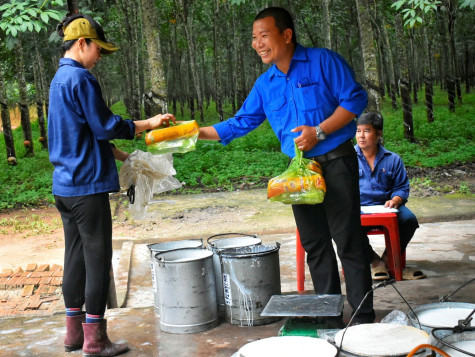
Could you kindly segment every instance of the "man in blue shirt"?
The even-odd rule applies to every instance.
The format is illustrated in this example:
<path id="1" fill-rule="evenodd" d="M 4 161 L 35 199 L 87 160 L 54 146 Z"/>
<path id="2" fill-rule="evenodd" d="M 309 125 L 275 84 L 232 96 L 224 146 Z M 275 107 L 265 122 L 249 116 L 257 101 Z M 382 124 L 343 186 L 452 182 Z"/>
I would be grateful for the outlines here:
<path id="1" fill-rule="evenodd" d="M 409 196 L 409 180 L 403 162 L 398 155 L 385 149 L 381 143 L 383 124 L 383 117 L 379 114 L 371 112 L 362 115 L 356 120 L 357 128 L 356 136 L 357 142 L 356 148 L 359 164 L 359 180 L 361 205 L 365 206 L 382 205 L 400 210 L 397 214 L 401 249 L 402 255 L 419 225 L 416 217 L 405 205 Z M 387 261 L 385 251 L 381 257 L 372 249 L 368 242 L 368 254 L 372 262 L 371 266 L 372 278 L 376 280 L 385 280 L 390 278 L 386 265 Z M 419 270 L 413 270 L 406 268 L 403 272 L 403 278 L 409 280 L 425 278 L 424 274 Z M 364 234 L 364 240 L 369 239 Z"/>
<path id="2" fill-rule="evenodd" d="M 305 151 L 305 157 L 313 158 L 321 164 L 327 187 L 324 203 L 315 205 L 292 205 L 302 244 L 307 253 L 307 259 L 316 294 L 341 294 L 341 287 L 336 257 L 332 244 L 332 237 L 336 244 L 338 254 L 345 272 L 347 299 L 353 309 L 357 308 L 371 287 L 369 263 L 362 245 L 357 158 L 351 141 L 357 128 L 353 119 L 363 111 L 367 103 L 367 94 L 354 78 L 353 72 L 341 56 L 327 49 L 305 48 L 297 43 L 292 18 L 285 9 L 272 7 L 261 11 L 254 19 L 252 45 L 264 63 L 273 65 L 259 77 L 243 105 L 234 117 L 212 126 L 200 128 L 200 139 L 219 140 L 224 144 L 253 130 L 267 118 L 281 144 L 282 151 L 290 157 L 294 156 L 294 141 L 300 150 Z M 361 323 L 373 322 L 375 317 L 370 293 L 353 321 Z"/>

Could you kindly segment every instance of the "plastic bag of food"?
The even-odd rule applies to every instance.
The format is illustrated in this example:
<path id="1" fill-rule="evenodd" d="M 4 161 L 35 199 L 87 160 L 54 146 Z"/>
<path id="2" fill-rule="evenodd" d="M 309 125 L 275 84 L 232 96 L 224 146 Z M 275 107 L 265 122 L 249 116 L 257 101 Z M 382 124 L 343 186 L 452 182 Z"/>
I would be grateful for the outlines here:
<path id="1" fill-rule="evenodd" d="M 267 198 L 272 201 L 281 202 L 287 204 L 317 204 L 323 202 L 326 188 L 320 165 L 314 160 L 303 158 L 303 152 L 298 149 L 295 144 L 295 150 L 296 154 L 289 166 L 282 174 L 269 180 L 268 187 L 268 194 Z"/>
<path id="2" fill-rule="evenodd" d="M 153 130 L 147 133 L 145 137 L 145 141 L 148 151 L 154 154 L 181 153 L 184 153 L 195 150 L 199 132 L 199 126 L 195 120 L 186 121 L 175 124 L 171 122 L 169 127 L 161 128 Z"/>
<path id="3" fill-rule="evenodd" d="M 129 211 L 135 219 L 141 219 L 145 214 L 149 203 L 152 199 L 154 194 L 156 194 L 180 188 L 182 186 L 180 182 L 172 176 L 176 174 L 173 164 L 173 158 L 171 154 L 159 155 L 152 155 L 151 153 L 135 150 L 124 162 L 120 170 L 119 179 L 121 187 L 129 191 L 130 200 Z"/>

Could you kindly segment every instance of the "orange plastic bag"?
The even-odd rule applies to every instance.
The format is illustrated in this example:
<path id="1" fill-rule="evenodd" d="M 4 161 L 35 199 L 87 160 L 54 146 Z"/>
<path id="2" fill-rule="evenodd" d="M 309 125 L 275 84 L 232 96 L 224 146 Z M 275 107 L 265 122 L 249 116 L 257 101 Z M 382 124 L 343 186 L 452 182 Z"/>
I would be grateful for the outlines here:
<path id="1" fill-rule="evenodd" d="M 288 168 L 280 175 L 269 180 L 268 187 L 268 199 L 272 201 L 281 202 L 287 204 L 317 204 L 323 202 L 326 190 L 326 186 L 322 174 L 321 168 L 319 164 L 313 160 L 303 158 L 303 153 L 295 146 L 296 156 L 292 159 Z"/>

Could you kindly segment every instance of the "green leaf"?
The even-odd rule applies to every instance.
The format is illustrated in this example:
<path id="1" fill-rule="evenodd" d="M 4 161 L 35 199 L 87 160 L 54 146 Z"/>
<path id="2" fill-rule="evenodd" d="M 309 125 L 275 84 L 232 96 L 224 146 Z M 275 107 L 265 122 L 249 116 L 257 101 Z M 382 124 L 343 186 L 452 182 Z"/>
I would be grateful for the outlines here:
<path id="1" fill-rule="evenodd" d="M 37 13 L 35 9 L 30 8 L 26 10 L 31 17 L 36 17 L 37 15 Z"/>
<path id="2" fill-rule="evenodd" d="M 416 21 L 422 24 L 423 22 L 422 18 L 418 16 L 417 18 L 416 16 Z"/>
<path id="3" fill-rule="evenodd" d="M 0 7 L 0 11 L 3 11 L 11 7 L 11 4 L 7 4 L 9 3 L 5 4 L 1 6 Z"/>
<path id="4" fill-rule="evenodd" d="M 49 20 L 48 14 L 44 12 L 43 11 L 40 15 L 40 16 L 43 21 L 43 22 L 47 24 Z"/>
<path id="5" fill-rule="evenodd" d="M 40 33 L 42 28 L 39 22 L 35 21 L 34 24 L 35 29 L 37 33 Z"/>
<path id="6" fill-rule="evenodd" d="M 30 22 L 28 22 L 27 25 L 28 29 L 30 32 L 33 31 L 33 27 L 34 28 L 32 23 Z"/>
<path id="7" fill-rule="evenodd" d="M 18 33 L 18 29 L 15 27 L 11 27 L 10 30 L 11 35 L 14 37 L 16 37 Z"/>
<path id="8" fill-rule="evenodd" d="M 3 22 L 4 23 L 0 23 L 0 29 L 4 31 L 5 31 L 6 27 L 7 29 L 8 24 Z"/>
<path id="9" fill-rule="evenodd" d="M 22 23 L 20 26 L 20 32 L 26 32 L 28 30 L 27 25 L 27 23 Z"/>
<path id="10" fill-rule="evenodd" d="M 59 12 L 55 11 L 48 11 L 48 15 L 52 18 L 59 21 L 61 20 L 61 14 Z"/>

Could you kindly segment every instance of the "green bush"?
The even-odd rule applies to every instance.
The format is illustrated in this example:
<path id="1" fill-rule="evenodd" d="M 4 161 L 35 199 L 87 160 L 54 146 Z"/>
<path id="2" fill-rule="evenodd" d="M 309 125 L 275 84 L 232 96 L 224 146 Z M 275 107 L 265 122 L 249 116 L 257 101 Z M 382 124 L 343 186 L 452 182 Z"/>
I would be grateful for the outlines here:
<path id="1" fill-rule="evenodd" d="M 197 150 L 187 153 L 174 155 L 174 165 L 177 172 L 176 178 L 186 184 L 179 192 L 191 193 L 203 191 L 232 190 L 238 188 L 265 187 L 268 179 L 281 173 L 288 165 L 288 158 L 280 152 L 280 145 L 268 123 L 264 122 L 261 126 L 249 134 L 225 146 L 217 142 L 201 141 L 197 142 Z M 457 104 L 456 113 L 449 112 L 447 106 L 447 93 L 435 89 L 434 108 L 435 122 L 427 123 L 423 99 L 413 107 L 415 137 L 418 141 L 412 144 L 403 138 L 403 128 L 402 109 L 393 110 L 388 99 L 383 102 L 382 113 L 385 119 L 384 128 L 385 146 L 402 157 L 407 167 L 416 166 L 435 167 L 452 163 L 473 161 L 475 156 L 473 114 L 475 110 L 475 94 L 465 94 L 463 98 L 464 104 Z M 21 128 L 14 129 L 14 138 L 18 162 L 18 166 L 9 166 L 5 159 L 0 160 L 0 180 L 2 191 L 0 202 L 0 210 L 10 208 L 24 206 L 33 206 L 52 203 L 51 186 L 52 166 L 49 162 L 47 150 L 42 150 L 38 141 L 39 133 L 37 122 L 33 122 L 32 126 L 36 155 L 32 158 L 25 158 Z M 124 151 L 131 152 L 137 149 L 147 151 L 143 138 L 132 140 L 114 140 L 115 145 Z M 211 125 L 218 121 L 213 103 L 205 110 L 205 123 L 199 122 L 200 126 Z M 111 109 L 116 113 L 128 118 L 124 105 L 116 102 Z M 0 154 L 5 155 L 5 141 L 0 137 Z M 176 116 L 178 120 L 191 120 L 190 116 L 185 108 L 185 117 Z M 419 92 L 419 98 L 423 98 L 423 92 Z M 224 111 L 231 112 L 230 105 Z"/>

